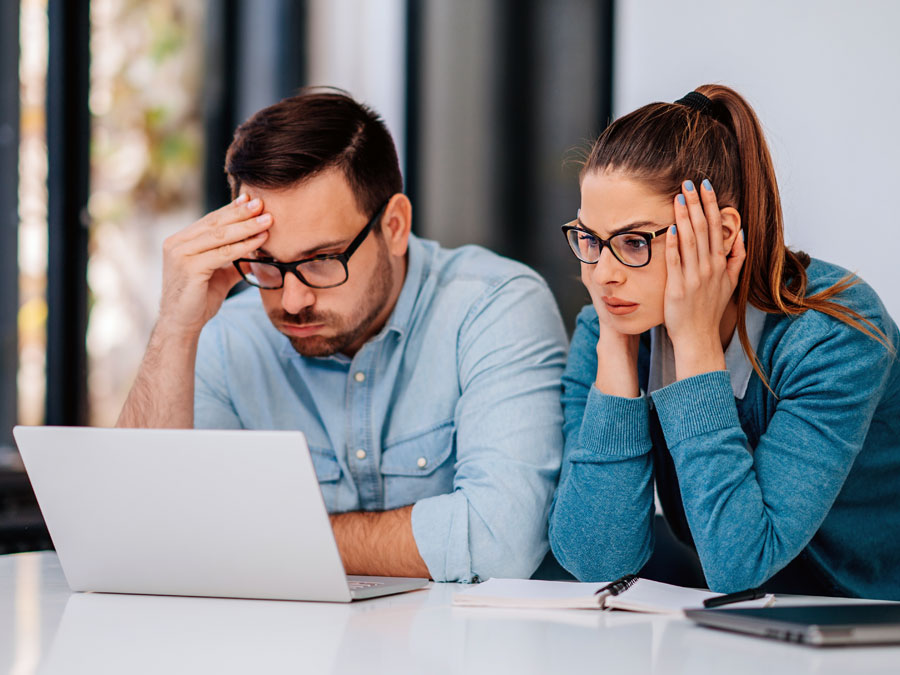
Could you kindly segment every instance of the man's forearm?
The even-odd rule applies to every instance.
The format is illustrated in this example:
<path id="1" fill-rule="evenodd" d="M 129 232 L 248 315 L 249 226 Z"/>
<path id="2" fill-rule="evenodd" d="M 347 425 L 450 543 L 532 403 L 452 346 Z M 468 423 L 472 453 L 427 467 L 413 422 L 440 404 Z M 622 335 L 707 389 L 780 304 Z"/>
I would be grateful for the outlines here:
<path id="1" fill-rule="evenodd" d="M 431 577 L 428 568 L 420 555 L 413 535 L 411 521 L 412 505 L 393 510 L 381 512 L 354 512 L 334 515 L 330 517 L 339 550 L 347 574 L 384 576 Z"/>
<path id="2" fill-rule="evenodd" d="M 193 428 L 194 372 L 198 339 L 166 334 L 158 325 L 154 330 L 134 384 L 127 398 L 117 422 L 117 427 L 162 428 Z"/>

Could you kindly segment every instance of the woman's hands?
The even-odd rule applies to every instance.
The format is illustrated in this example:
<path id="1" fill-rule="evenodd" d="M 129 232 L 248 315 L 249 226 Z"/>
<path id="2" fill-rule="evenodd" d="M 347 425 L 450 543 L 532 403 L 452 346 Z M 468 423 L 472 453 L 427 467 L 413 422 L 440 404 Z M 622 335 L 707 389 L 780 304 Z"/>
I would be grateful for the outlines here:
<path id="1" fill-rule="evenodd" d="M 599 336 L 597 346 L 598 367 L 595 385 L 604 394 L 633 398 L 640 396 L 640 390 L 637 373 L 637 359 L 640 336 L 621 333 L 607 320 L 609 315 L 601 298 L 602 293 L 591 277 L 590 270 L 592 266 L 583 263 L 582 280 L 588 291 L 599 319 Z"/>
<path id="2" fill-rule="evenodd" d="M 675 197 L 676 227 L 671 228 L 666 240 L 667 278 L 664 305 L 665 326 L 674 348 L 677 379 L 682 379 L 703 373 L 725 369 L 723 334 L 727 340 L 733 332 L 736 319 L 736 306 L 732 298 L 746 254 L 740 229 L 740 217 L 733 208 L 719 209 L 714 191 L 708 180 L 704 180 L 698 194 L 691 181 L 684 182 L 682 193 Z M 732 240 L 730 250 L 725 251 L 726 239 Z M 727 239 L 723 219 L 728 218 Z M 730 321 L 722 321 L 727 312 Z"/>

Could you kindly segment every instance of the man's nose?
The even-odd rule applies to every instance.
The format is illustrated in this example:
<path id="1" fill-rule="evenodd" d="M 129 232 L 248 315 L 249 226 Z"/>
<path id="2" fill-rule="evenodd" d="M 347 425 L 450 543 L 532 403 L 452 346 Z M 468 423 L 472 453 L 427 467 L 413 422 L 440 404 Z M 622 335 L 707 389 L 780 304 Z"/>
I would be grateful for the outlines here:
<path id="1" fill-rule="evenodd" d="M 301 310 L 314 304 L 316 300 L 314 290 L 300 281 L 294 274 L 289 272 L 285 275 L 281 301 L 284 311 L 290 314 L 296 314 Z"/>
<path id="2" fill-rule="evenodd" d="M 601 250 L 598 261 L 593 267 L 591 274 L 592 279 L 594 283 L 599 285 L 606 284 L 616 284 L 624 282 L 626 271 L 626 267 L 619 261 L 614 256 L 608 244 Z"/>

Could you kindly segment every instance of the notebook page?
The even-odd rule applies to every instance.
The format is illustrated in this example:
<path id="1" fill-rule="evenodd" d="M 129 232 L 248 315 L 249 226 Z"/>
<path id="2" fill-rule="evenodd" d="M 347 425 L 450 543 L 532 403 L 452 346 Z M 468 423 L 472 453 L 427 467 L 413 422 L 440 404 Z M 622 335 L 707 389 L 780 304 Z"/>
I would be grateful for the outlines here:
<path id="1" fill-rule="evenodd" d="M 642 612 L 672 614 L 678 614 L 687 608 L 701 608 L 705 599 L 721 595 L 712 592 L 676 586 L 645 579 L 640 579 L 621 595 L 607 598 L 605 606 L 609 608 Z"/>
<path id="2" fill-rule="evenodd" d="M 592 583 L 492 578 L 470 589 L 454 595 L 453 604 L 458 606 L 483 607 L 599 609 L 600 605 L 595 593 L 607 583 Z"/>

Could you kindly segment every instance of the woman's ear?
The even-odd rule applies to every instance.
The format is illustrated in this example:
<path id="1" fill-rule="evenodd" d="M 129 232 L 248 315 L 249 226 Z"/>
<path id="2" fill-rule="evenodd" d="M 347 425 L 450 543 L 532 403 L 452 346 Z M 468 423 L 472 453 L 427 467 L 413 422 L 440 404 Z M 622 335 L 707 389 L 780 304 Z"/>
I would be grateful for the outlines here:
<path id="1" fill-rule="evenodd" d="M 724 207 L 720 212 L 721 223 L 724 241 L 723 246 L 726 256 L 731 252 L 734 243 L 737 236 L 740 236 L 741 226 L 741 217 L 738 211 L 732 207 Z"/>

